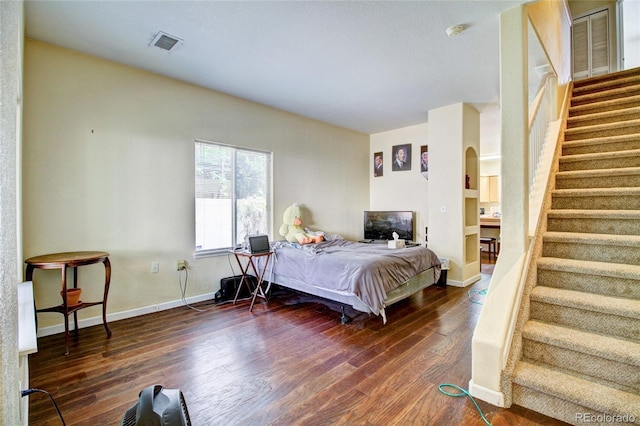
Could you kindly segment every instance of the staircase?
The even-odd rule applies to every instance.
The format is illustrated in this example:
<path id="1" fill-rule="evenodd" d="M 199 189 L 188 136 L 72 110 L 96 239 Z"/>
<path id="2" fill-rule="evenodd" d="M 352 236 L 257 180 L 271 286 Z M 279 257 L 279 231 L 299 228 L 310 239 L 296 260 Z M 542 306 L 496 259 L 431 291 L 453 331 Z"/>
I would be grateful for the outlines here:
<path id="1" fill-rule="evenodd" d="M 640 424 L 640 68 L 575 82 L 562 150 L 551 195 L 551 208 L 546 212 L 547 226 L 542 238 L 542 251 L 537 263 L 537 278 L 529 300 L 529 317 L 522 330 L 521 354 L 512 375 L 512 402 L 571 424 Z"/>

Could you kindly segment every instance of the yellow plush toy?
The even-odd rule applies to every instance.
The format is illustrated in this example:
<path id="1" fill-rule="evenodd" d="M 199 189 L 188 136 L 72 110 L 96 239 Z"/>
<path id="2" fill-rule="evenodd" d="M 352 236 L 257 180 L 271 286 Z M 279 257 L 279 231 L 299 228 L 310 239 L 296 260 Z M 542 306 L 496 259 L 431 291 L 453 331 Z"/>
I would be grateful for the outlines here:
<path id="1" fill-rule="evenodd" d="M 303 221 L 302 216 L 302 211 L 300 207 L 296 202 L 286 209 L 283 215 L 283 223 L 279 230 L 280 235 L 290 242 L 296 242 L 302 244 L 317 243 L 324 240 L 323 234 L 319 233 L 313 234 L 306 231 L 302 226 Z"/>

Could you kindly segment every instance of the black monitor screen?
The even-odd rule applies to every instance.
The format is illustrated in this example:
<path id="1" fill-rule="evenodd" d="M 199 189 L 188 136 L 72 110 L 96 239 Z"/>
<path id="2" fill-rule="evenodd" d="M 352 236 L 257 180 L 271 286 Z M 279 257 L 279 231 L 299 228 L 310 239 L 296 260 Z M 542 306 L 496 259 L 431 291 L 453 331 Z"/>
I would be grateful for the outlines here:
<path id="1" fill-rule="evenodd" d="M 252 253 L 264 253 L 270 251 L 270 246 L 269 239 L 267 235 L 257 235 L 248 237 L 249 243 L 249 248 Z"/>
<path id="2" fill-rule="evenodd" d="M 414 241 L 414 212 L 410 211 L 364 211 L 364 238 L 376 240 L 393 240 L 393 231 L 398 234 L 400 240 Z"/>

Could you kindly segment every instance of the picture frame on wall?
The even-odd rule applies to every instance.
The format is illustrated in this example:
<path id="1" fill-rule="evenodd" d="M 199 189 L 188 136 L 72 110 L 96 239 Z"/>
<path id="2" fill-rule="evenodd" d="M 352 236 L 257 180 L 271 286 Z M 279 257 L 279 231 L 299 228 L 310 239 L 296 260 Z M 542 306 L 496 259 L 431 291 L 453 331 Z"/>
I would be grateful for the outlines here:
<path id="1" fill-rule="evenodd" d="M 420 168 L 422 176 L 427 180 L 428 180 L 428 145 L 423 145 L 425 146 L 421 146 L 420 151 L 421 152 L 420 159 Z"/>
<path id="2" fill-rule="evenodd" d="M 373 155 L 373 163 L 374 177 L 379 177 L 383 176 L 384 171 L 383 168 L 383 152 L 375 152 Z"/>
<path id="3" fill-rule="evenodd" d="M 411 170 L 411 144 L 404 144 L 400 145 L 396 145 L 392 147 L 392 157 L 393 155 L 392 170 L 395 171 L 400 171 Z"/>

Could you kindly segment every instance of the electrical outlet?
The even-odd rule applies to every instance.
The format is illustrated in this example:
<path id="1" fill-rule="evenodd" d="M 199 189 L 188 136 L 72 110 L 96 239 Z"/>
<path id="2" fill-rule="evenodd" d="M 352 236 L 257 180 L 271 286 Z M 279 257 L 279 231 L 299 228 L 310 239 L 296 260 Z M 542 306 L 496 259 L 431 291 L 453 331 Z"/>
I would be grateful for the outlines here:
<path id="1" fill-rule="evenodd" d="M 182 259 L 183 260 L 177 260 L 176 263 L 176 267 L 177 271 L 185 270 L 187 268 L 187 264 L 186 260 Z"/>
<path id="2" fill-rule="evenodd" d="M 159 271 L 159 262 L 152 262 L 151 267 L 151 273 L 158 273 Z"/>

